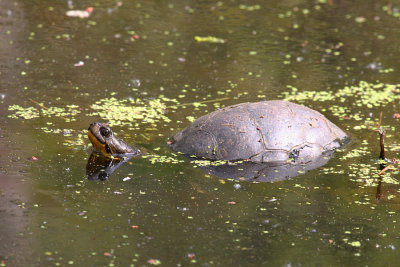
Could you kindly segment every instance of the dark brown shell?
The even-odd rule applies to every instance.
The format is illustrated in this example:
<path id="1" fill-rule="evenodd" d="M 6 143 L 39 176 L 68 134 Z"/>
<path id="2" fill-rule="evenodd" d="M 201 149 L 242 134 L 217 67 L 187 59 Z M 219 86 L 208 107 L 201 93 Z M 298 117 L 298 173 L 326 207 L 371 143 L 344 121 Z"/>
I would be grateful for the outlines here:
<path id="1" fill-rule="evenodd" d="M 291 158 L 299 162 L 307 162 L 326 152 L 340 147 L 348 135 L 318 112 L 306 107 L 286 101 L 273 100 L 253 103 L 243 103 L 218 110 L 197 119 L 189 126 L 176 134 L 171 139 L 171 148 L 187 155 L 213 160 L 248 160 L 256 162 L 279 162 L 286 161 Z"/>

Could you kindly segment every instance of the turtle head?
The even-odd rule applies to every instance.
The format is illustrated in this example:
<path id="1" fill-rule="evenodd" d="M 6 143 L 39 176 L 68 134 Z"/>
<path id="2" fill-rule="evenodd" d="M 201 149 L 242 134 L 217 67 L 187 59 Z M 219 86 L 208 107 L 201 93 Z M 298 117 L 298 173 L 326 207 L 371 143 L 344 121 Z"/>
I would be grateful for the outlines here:
<path id="1" fill-rule="evenodd" d="M 103 123 L 95 122 L 89 125 L 88 132 L 88 136 L 95 150 L 107 157 L 122 155 L 127 154 L 139 154 L 140 152 L 139 150 L 126 144 L 125 142 L 116 137 L 108 125 Z"/>

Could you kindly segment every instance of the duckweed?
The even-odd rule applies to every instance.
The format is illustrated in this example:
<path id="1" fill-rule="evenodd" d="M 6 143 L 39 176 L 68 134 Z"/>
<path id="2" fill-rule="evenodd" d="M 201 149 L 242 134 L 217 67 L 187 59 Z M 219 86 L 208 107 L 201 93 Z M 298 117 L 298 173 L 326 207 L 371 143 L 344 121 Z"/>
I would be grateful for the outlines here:
<path id="1" fill-rule="evenodd" d="M 67 122 L 76 120 L 74 116 L 80 113 L 79 107 L 75 105 L 68 105 L 64 108 L 65 107 L 55 107 L 43 108 L 39 109 L 35 107 L 27 107 L 25 108 L 21 106 L 17 105 L 10 105 L 8 110 L 13 112 L 13 114 L 10 114 L 8 117 L 16 119 L 20 118 L 27 119 L 32 119 L 40 117 L 40 115 L 48 117 L 59 117 L 63 118 Z"/>
<path id="2" fill-rule="evenodd" d="M 146 154 L 148 155 L 143 155 L 142 157 L 147 159 L 153 164 L 157 163 L 161 163 L 176 164 L 184 162 L 184 160 L 179 160 L 176 158 L 169 156 L 160 155 L 152 154 Z"/>
<path id="3" fill-rule="evenodd" d="M 214 161 L 208 160 L 192 160 L 191 163 L 192 163 L 196 166 L 202 167 L 211 166 L 219 166 L 224 165 L 228 163 L 228 161 L 224 160 L 218 160 Z M 234 165 L 235 165 L 239 163 L 240 162 L 235 162 L 231 164 Z"/>
<path id="4" fill-rule="evenodd" d="M 346 154 L 344 156 L 340 157 L 340 160 L 344 160 L 343 161 L 347 160 L 351 158 L 361 157 L 362 156 L 369 155 L 371 153 L 367 146 L 361 146 L 361 147 L 354 149 L 350 151 Z"/>
<path id="5" fill-rule="evenodd" d="M 292 90 L 289 92 L 283 92 L 283 96 L 285 100 L 290 101 L 302 102 L 307 100 L 320 101 L 331 101 L 335 99 L 335 97 L 332 92 L 326 91 L 306 91 L 298 92 L 300 91 L 296 88 L 292 86 L 288 85 L 287 88 Z"/>
<path id="6" fill-rule="evenodd" d="M 334 115 L 342 119 L 346 119 L 361 122 L 361 124 L 354 125 L 353 129 L 358 130 L 370 128 L 374 124 L 365 112 L 360 112 L 361 108 L 368 108 L 370 109 L 384 106 L 396 100 L 400 99 L 400 85 L 396 84 L 372 83 L 361 81 L 358 85 L 352 86 L 347 86 L 334 92 L 333 90 L 329 91 L 302 91 L 292 86 L 287 86 L 290 90 L 290 91 L 282 93 L 281 97 L 288 101 L 293 101 L 303 103 L 308 101 L 319 102 L 323 102 L 327 101 L 332 102 L 331 106 L 327 109 Z"/>
<path id="7" fill-rule="evenodd" d="M 377 83 L 379 84 L 374 84 L 362 81 L 356 86 L 347 86 L 334 92 L 332 91 L 300 91 L 296 88 L 290 85 L 286 86 L 292 91 L 282 93 L 282 96 L 285 100 L 290 101 L 303 102 L 311 100 L 316 102 L 333 101 L 343 103 L 349 100 L 355 98 L 354 103 L 352 100 L 352 105 L 361 107 L 365 106 L 369 108 L 381 106 L 389 103 L 396 99 L 400 99 L 400 85 Z"/>
<path id="8" fill-rule="evenodd" d="M 47 109 L 42 109 L 41 111 L 43 115 L 43 116 L 52 117 L 64 117 L 66 121 L 76 121 L 75 116 L 76 115 L 80 113 L 79 106 L 75 105 L 67 105 L 65 108 L 61 107 L 51 107 Z M 71 118 L 66 118 L 69 117 Z"/>
<path id="9" fill-rule="evenodd" d="M 260 5 L 256 5 L 250 6 L 244 4 L 240 4 L 242 5 L 239 5 L 239 8 L 242 10 L 251 11 L 260 10 L 261 8 L 261 6 Z"/>
<path id="10" fill-rule="evenodd" d="M 10 105 L 8 109 L 8 110 L 13 112 L 13 114 L 8 115 L 9 118 L 18 119 L 18 118 L 29 119 L 38 118 L 39 116 L 39 112 L 36 108 L 32 107 L 29 107 L 25 108 L 18 105 Z"/>
<path id="11" fill-rule="evenodd" d="M 225 43 L 225 40 L 223 39 L 212 36 L 203 37 L 199 36 L 195 36 L 194 39 L 197 42 L 202 42 L 219 43 Z"/>
<path id="12" fill-rule="evenodd" d="M 153 99 L 146 102 L 140 99 L 129 99 L 119 100 L 113 97 L 99 100 L 90 107 L 95 111 L 88 114 L 90 116 L 99 116 L 104 120 L 109 122 L 110 127 L 117 126 L 135 126 L 138 120 L 139 121 L 144 124 L 149 123 L 154 125 L 161 121 L 168 122 L 172 122 L 164 113 L 166 106 L 165 102 L 175 102 L 175 100 L 164 98 Z"/>

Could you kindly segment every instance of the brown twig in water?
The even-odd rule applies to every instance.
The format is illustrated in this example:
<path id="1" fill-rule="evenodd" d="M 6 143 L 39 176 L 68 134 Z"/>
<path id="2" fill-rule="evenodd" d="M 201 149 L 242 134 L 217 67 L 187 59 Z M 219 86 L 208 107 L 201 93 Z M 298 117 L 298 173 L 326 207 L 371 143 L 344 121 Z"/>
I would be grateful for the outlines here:
<path id="1" fill-rule="evenodd" d="M 376 199 L 377 200 L 379 201 L 382 197 L 381 189 L 382 185 L 382 179 L 380 176 L 378 183 L 377 190 L 375 195 Z"/>
<path id="2" fill-rule="evenodd" d="M 382 127 L 382 112 L 380 112 L 379 129 L 378 131 L 380 136 L 380 154 L 379 158 L 384 161 L 385 161 L 384 138 L 385 132 L 385 131 Z M 393 165 L 391 164 L 385 167 L 385 163 L 381 163 L 380 166 L 380 172 L 378 173 L 379 177 L 378 180 L 378 184 L 376 194 L 375 196 L 377 200 L 380 200 L 382 197 L 381 186 L 382 188 L 382 179 L 381 175 Z"/>
<path id="3" fill-rule="evenodd" d="M 388 170 L 398 163 L 396 159 L 393 159 L 391 163 L 385 167 L 386 163 L 380 163 L 380 171 L 378 174 L 379 178 L 378 179 L 378 185 L 376 193 L 376 200 L 380 200 L 383 194 L 382 195 L 381 189 L 382 183 L 382 179 L 381 175 Z M 380 154 L 379 158 L 385 162 L 386 160 L 385 154 L 384 141 L 385 131 L 381 125 L 382 125 L 382 111 L 380 114 L 379 128 L 380 142 Z"/>
<path id="4" fill-rule="evenodd" d="M 384 160 L 385 159 L 385 155 L 384 140 L 385 131 L 381 126 L 379 130 L 380 140 L 380 159 Z"/>
<path id="5" fill-rule="evenodd" d="M 382 174 L 393 166 L 393 164 L 389 164 L 389 165 L 382 169 L 378 174 L 378 175 L 382 175 Z"/>
<path id="6" fill-rule="evenodd" d="M 48 110 L 48 108 L 42 104 L 34 100 L 35 99 L 28 98 L 28 100 L 29 100 L 33 103 L 46 110 Z M 59 117 L 66 121 L 67 119 L 65 117 L 61 116 Z"/>
<path id="7" fill-rule="evenodd" d="M 44 109 L 48 110 L 49 109 L 40 103 L 30 98 L 28 98 L 30 101 Z"/>

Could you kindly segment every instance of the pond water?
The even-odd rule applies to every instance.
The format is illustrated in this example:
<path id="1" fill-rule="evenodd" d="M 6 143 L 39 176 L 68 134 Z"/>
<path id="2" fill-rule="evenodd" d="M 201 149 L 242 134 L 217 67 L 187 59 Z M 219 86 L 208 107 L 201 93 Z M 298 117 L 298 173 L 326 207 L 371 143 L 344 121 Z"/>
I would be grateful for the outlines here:
<path id="1" fill-rule="evenodd" d="M 399 112 L 400 90 L 399 80 L 400 62 L 400 3 L 358 0 L 272 1 L 134 1 L 88 0 L 82 1 L 18 0 L 0 0 L 0 223 L 0 266 L 149 266 L 153 265 L 176 266 L 296 266 L 397 265 L 400 246 L 400 196 L 399 173 L 395 167 L 378 176 L 379 136 L 377 130 L 382 125 L 386 130 L 387 158 L 399 157 L 400 144 L 395 113 Z M 350 135 L 353 141 L 324 166 L 291 179 L 270 183 L 253 183 L 215 177 L 190 163 L 188 159 L 169 150 L 165 143 L 171 135 L 186 126 L 195 118 L 224 106 L 243 102 L 285 99 L 317 109 Z M 108 122 L 119 137 L 145 151 L 145 155 L 131 160 L 119 167 L 107 181 L 93 182 L 87 179 L 85 168 L 92 148 L 86 136 L 87 127 L 94 121 Z M 82 18 L 66 15 L 67 10 L 83 10 L 93 6 L 92 13 L 71 13 L 90 17 Z"/>

